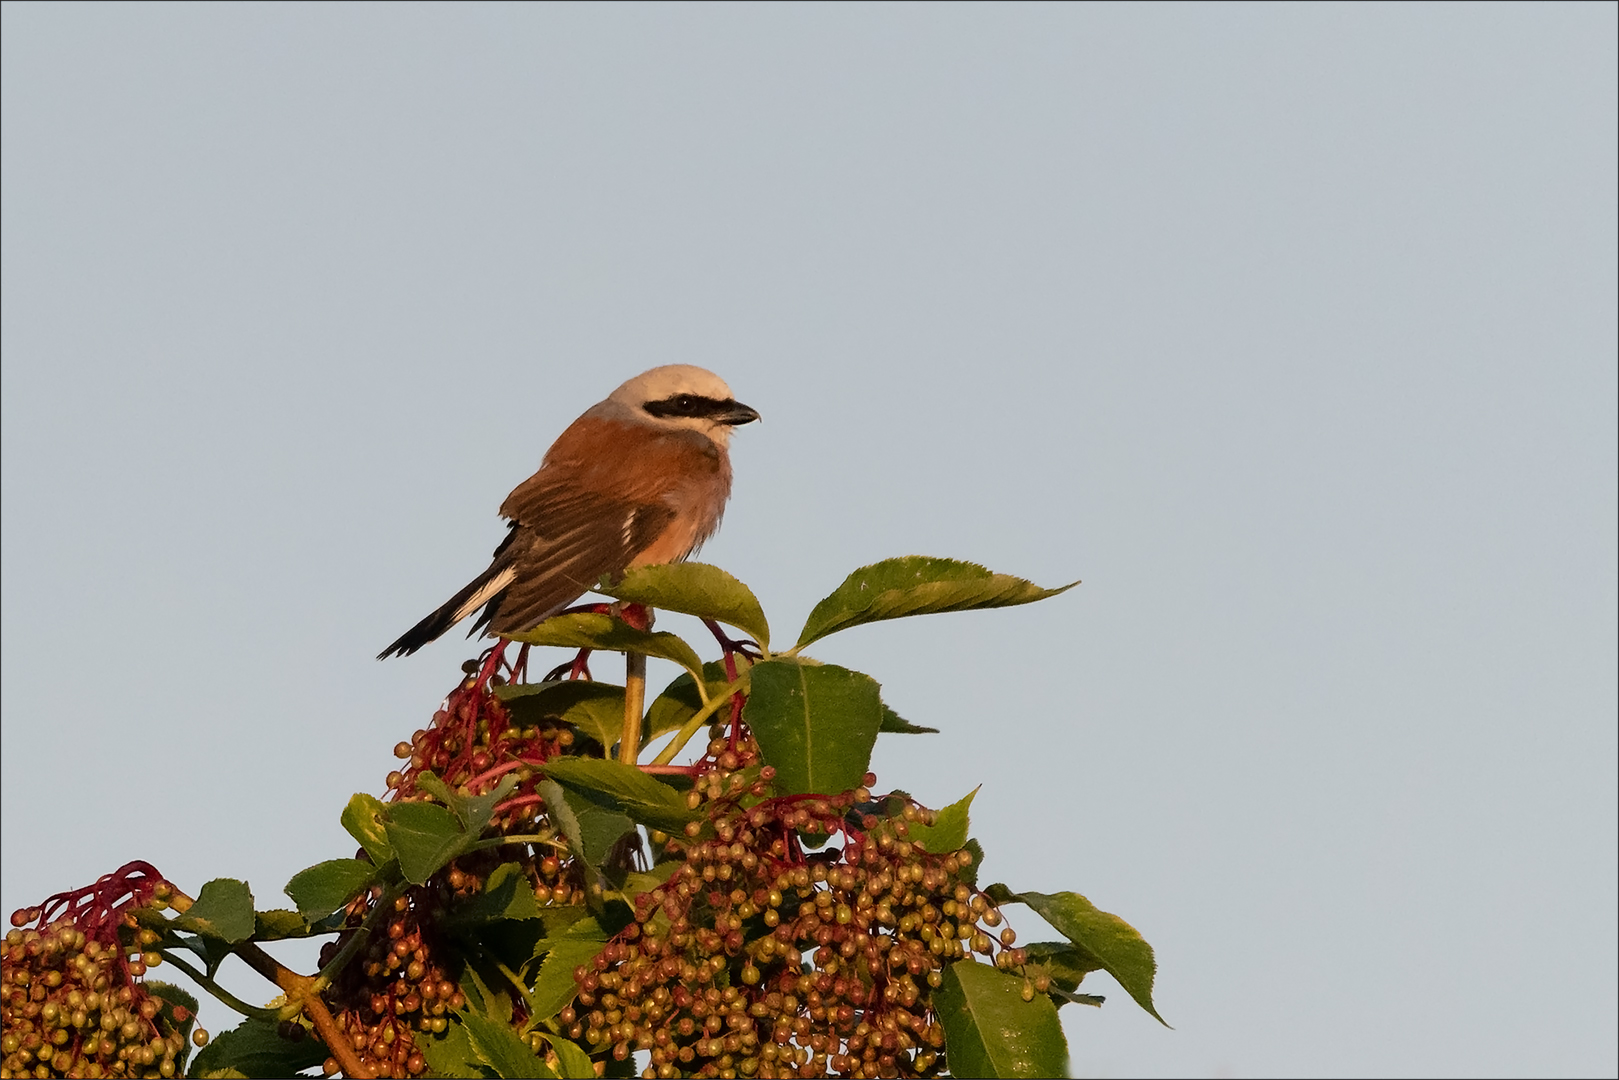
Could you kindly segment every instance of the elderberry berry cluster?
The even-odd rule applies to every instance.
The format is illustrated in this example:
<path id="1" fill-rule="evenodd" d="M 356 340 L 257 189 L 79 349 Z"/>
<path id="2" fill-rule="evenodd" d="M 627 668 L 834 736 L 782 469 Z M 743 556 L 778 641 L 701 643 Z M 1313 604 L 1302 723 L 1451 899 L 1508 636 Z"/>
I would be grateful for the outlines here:
<path id="1" fill-rule="evenodd" d="M 338 1028 L 351 1043 L 359 1059 L 381 1077 L 417 1077 L 426 1071 L 426 1062 L 415 1042 L 415 1033 L 441 1033 L 448 1027 L 447 1013 L 464 1006 L 464 998 L 437 955 L 432 925 L 424 926 L 422 909 L 408 895 L 398 897 L 383 933 L 375 935 L 364 951 L 344 968 L 329 994 Z M 349 917 L 357 921 L 380 899 L 380 889 L 352 903 Z M 321 964 L 330 962 L 342 945 L 333 941 L 322 948 Z M 340 1070 L 335 1056 L 325 1061 L 324 1072 L 332 1076 Z"/>
<path id="2" fill-rule="evenodd" d="M 175 1025 L 190 1020 L 190 1010 L 155 997 L 138 977 L 159 960 L 157 953 L 143 953 L 140 948 L 157 940 L 152 931 L 139 929 L 130 912 L 70 912 L 38 927 L 42 911 L 36 907 L 15 912 L 0 955 L 0 1030 L 0 1077 L 173 1077 L 184 1060 L 185 1036 Z"/>
<path id="3" fill-rule="evenodd" d="M 744 771 L 757 760 L 757 748 L 746 737 L 735 752 L 716 739 L 709 757 L 734 767 L 704 774 L 687 803 L 706 812 L 680 836 L 664 839 L 664 857 L 675 864 L 665 883 L 635 899 L 635 917 L 590 964 L 575 970 L 578 998 L 560 1017 L 569 1037 L 621 1061 L 640 1050 L 650 1055 L 645 1077 L 934 1076 L 945 1070 L 944 1033 L 930 1002 L 945 965 L 972 952 L 991 955 L 1014 942 L 1009 928 L 992 937 L 1000 913 L 972 883 L 973 854 L 965 848 L 936 854 L 910 838 L 912 824 L 931 825 L 933 814 L 902 795 L 872 799 L 869 784 L 837 795 L 769 796 L 773 769 Z M 1022 951 L 1007 947 L 994 958 L 1003 967 L 1023 964 Z"/>

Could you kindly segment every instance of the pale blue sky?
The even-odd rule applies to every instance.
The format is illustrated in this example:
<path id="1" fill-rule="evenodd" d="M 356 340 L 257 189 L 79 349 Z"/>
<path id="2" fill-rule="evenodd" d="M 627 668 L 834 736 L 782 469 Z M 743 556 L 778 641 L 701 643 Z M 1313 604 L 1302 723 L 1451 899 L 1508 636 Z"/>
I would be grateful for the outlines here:
<path id="1" fill-rule="evenodd" d="M 393 743 L 427 720 L 470 648 L 458 638 L 380 665 L 374 653 L 481 568 L 502 531 L 494 510 L 567 422 L 628 376 L 667 361 L 711 366 L 766 418 L 737 438 L 735 502 L 707 558 L 750 582 L 784 635 L 854 566 L 904 552 L 960 556 L 1075 591 L 1036 607 L 860 628 L 811 651 L 875 674 L 900 713 L 943 734 L 879 747 L 879 780 L 943 805 L 983 782 L 974 813 L 991 877 L 1031 890 L 1075 889 L 1133 922 L 1159 950 L 1162 1030 L 1099 976 L 1105 1009 L 1065 1012 L 1077 1075 L 1613 1075 L 1616 1065 L 1615 10 L 1614 5 L 798 6 L 7 5 L 3 8 L 3 128 L 3 904 L 7 911 L 141 856 L 192 889 L 211 875 L 245 876 L 266 907 L 296 869 L 350 851 L 336 818 L 351 791 L 380 789 Z"/>

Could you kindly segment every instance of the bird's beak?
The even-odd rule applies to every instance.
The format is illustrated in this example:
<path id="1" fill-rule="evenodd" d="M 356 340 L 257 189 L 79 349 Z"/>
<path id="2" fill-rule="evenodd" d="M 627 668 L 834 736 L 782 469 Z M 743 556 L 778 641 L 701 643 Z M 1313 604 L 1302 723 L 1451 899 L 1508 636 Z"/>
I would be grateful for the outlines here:
<path id="1" fill-rule="evenodd" d="M 715 415 L 713 419 L 728 425 L 737 426 L 760 420 L 761 416 L 757 411 L 746 405 L 734 401 L 730 401 L 726 410 Z"/>

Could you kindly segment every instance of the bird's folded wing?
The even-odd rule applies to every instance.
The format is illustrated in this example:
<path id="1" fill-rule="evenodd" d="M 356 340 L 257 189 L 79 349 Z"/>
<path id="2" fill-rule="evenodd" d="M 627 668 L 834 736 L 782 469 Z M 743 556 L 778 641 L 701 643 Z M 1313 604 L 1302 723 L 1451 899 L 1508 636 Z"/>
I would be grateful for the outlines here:
<path id="1" fill-rule="evenodd" d="M 624 571 L 635 557 L 661 534 L 676 514 L 667 505 L 634 503 L 552 488 L 551 498 L 531 498 L 496 557 L 514 572 L 510 585 L 491 601 L 474 629 L 487 625 L 494 634 L 521 633 L 578 599 L 605 575 Z"/>
<path id="2" fill-rule="evenodd" d="M 513 531 L 496 554 L 496 563 L 516 570 L 510 585 L 489 603 L 478 623 L 498 634 L 523 632 L 575 600 L 605 575 L 622 572 L 662 537 L 697 494 L 716 488 L 721 506 L 729 487 L 729 466 L 712 440 L 692 431 L 657 431 L 586 413 L 557 440 L 540 470 L 508 495 L 499 512 L 513 522 Z M 681 557 L 719 521 L 715 510 L 691 522 L 672 557 Z"/>
<path id="3" fill-rule="evenodd" d="M 573 423 L 550 450 L 541 469 L 509 494 L 500 508 L 501 516 L 540 528 L 564 504 L 575 499 L 616 500 L 633 506 L 663 503 L 674 490 L 722 476 L 727 489 L 729 485 L 729 465 L 713 441 L 693 431 L 649 431 L 641 426 L 586 415 Z"/>

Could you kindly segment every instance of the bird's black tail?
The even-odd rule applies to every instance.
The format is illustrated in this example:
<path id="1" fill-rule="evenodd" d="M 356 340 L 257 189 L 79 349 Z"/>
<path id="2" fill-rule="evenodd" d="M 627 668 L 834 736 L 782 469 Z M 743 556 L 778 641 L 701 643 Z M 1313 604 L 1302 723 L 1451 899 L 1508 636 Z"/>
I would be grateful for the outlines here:
<path id="1" fill-rule="evenodd" d="M 490 586 L 506 568 L 498 562 L 460 590 L 440 607 L 427 616 L 378 654 L 377 659 L 409 655 L 441 636 L 470 612 L 468 602 Z M 496 599 L 504 590 L 497 587 L 486 600 Z"/>

